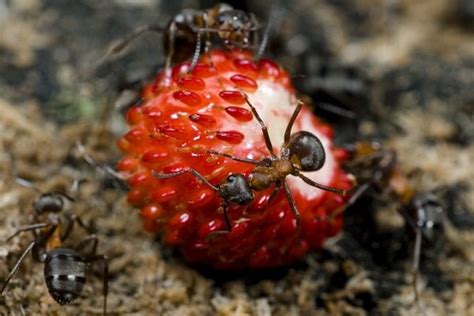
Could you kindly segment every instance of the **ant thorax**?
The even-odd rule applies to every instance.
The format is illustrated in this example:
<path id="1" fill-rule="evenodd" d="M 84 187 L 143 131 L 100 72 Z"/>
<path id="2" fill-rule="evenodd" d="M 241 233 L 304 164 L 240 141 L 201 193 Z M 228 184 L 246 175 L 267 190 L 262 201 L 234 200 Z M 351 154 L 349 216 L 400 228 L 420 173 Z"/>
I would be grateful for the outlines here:
<path id="1" fill-rule="evenodd" d="M 286 160 L 278 159 L 269 160 L 271 159 L 265 159 L 261 165 L 257 165 L 253 171 L 249 175 L 248 179 L 250 187 L 254 190 L 259 191 L 264 190 L 272 186 L 276 181 L 283 180 L 286 176 L 291 174 L 294 169 L 290 161 Z"/>
<path id="2" fill-rule="evenodd" d="M 61 224 L 58 224 L 58 225 L 52 235 L 47 241 L 45 246 L 46 252 L 48 252 L 54 249 L 61 247 L 63 242 L 62 243 L 61 236 Z M 44 233 L 46 233 L 46 230 L 48 229 L 44 229 Z"/>

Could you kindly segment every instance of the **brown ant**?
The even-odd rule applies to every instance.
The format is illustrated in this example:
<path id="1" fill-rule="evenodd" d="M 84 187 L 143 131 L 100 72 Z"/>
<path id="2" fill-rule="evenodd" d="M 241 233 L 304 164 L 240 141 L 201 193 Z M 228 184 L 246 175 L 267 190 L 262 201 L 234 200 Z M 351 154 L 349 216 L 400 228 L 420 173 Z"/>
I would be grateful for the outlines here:
<path id="1" fill-rule="evenodd" d="M 419 295 L 417 285 L 421 252 L 421 246 L 423 237 L 428 240 L 433 240 L 435 232 L 443 228 L 446 221 L 444 210 L 440 203 L 434 195 L 430 193 L 417 194 L 397 165 L 397 154 L 392 150 L 386 149 L 378 142 L 360 142 L 347 148 L 351 157 L 346 166 L 350 171 L 355 173 L 358 180 L 362 183 L 353 194 L 342 208 L 338 212 L 338 214 L 354 203 L 370 188 L 389 193 L 400 203 L 399 212 L 405 220 L 406 224 L 415 234 L 415 240 L 413 254 L 413 284 L 415 295 L 415 301 L 419 302 Z"/>
<path id="2" fill-rule="evenodd" d="M 246 102 L 260 125 L 266 145 L 271 157 L 258 160 L 235 157 L 231 155 L 214 151 L 208 151 L 209 154 L 222 156 L 241 162 L 256 165 L 247 177 L 240 173 L 232 174 L 217 186 L 212 185 L 204 176 L 194 169 L 189 169 L 173 173 L 165 174 L 152 173 L 157 179 L 164 179 L 174 177 L 189 172 L 219 194 L 223 200 L 223 212 L 228 231 L 231 231 L 231 224 L 227 212 L 227 204 L 232 203 L 240 205 L 248 205 L 254 198 L 253 191 L 262 191 L 274 185 L 274 188 L 266 204 L 270 203 L 283 187 L 298 226 L 300 218 L 300 214 L 285 178 L 290 175 L 298 177 L 311 186 L 345 196 L 353 189 L 345 190 L 323 185 L 315 182 L 302 174 L 301 172 L 316 171 L 322 168 L 325 162 L 325 150 L 318 137 L 308 131 L 301 131 L 291 134 L 292 127 L 303 106 L 303 102 L 299 101 L 288 123 L 284 136 L 284 142 L 281 149 L 281 154 L 279 158 L 275 153 L 268 132 L 267 127 L 250 101 L 245 97 Z"/>
<path id="3" fill-rule="evenodd" d="M 127 37 L 112 47 L 110 51 L 105 57 L 118 54 L 132 42 L 143 34 L 149 32 L 156 32 L 164 34 L 163 45 L 167 56 L 165 66 L 165 74 L 170 69 L 172 62 L 181 62 L 192 56 L 192 58 L 188 72 L 193 70 L 198 61 L 201 50 L 202 41 L 202 37 L 205 36 L 205 53 L 209 51 L 211 44 L 211 37 L 215 36 L 222 41 L 225 47 L 239 47 L 246 48 L 250 45 L 251 34 L 254 34 L 254 41 L 258 42 L 258 34 L 255 32 L 261 28 L 254 14 L 235 9 L 231 6 L 221 2 L 210 9 L 202 10 L 187 9 L 176 15 L 165 27 L 154 24 L 149 24 L 139 27 Z"/>
<path id="4" fill-rule="evenodd" d="M 60 213 L 64 212 L 65 200 L 74 201 L 73 197 L 61 192 L 49 192 L 40 194 L 38 198 L 33 202 L 34 223 L 17 229 L 6 241 L 9 241 L 21 233 L 29 231 L 33 232 L 35 238 L 24 251 L 7 277 L 0 290 L 0 295 L 4 293 L 5 289 L 27 255 L 31 250 L 34 261 L 44 263 L 44 277 L 48 291 L 55 301 L 62 305 L 68 304 L 78 298 L 83 289 L 86 282 L 86 272 L 89 264 L 101 260 L 103 264 L 103 314 L 106 315 L 106 311 L 108 288 L 108 262 L 106 256 L 96 254 L 98 240 L 96 234 L 91 234 L 90 229 L 77 215 L 64 213 L 67 225 L 63 228 Z M 74 248 L 63 247 L 63 243 L 71 233 L 75 222 L 90 234 L 85 238 Z M 84 256 L 79 253 L 90 244 L 90 252 Z M 33 187 L 26 180 L 16 179 L 21 184 Z"/>

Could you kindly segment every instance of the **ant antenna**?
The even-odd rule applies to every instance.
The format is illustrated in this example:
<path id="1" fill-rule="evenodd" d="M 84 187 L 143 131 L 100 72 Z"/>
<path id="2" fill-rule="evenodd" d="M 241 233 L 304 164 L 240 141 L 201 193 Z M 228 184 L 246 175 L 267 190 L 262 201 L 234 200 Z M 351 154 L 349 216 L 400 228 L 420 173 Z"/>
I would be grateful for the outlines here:
<path id="1" fill-rule="evenodd" d="M 41 191 L 31 182 L 27 180 L 20 177 L 15 177 L 15 182 L 20 185 L 24 187 L 29 188 L 37 192 L 37 193 L 41 193 Z"/>
<path id="2" fill-rule="evenodd" d="M 106 54 L 101 58 L 99 60 L 94 68 L 96 69 L 106 62 L 110 57 L 117 55 L 123 51 L 130 44 L 134 41 L 139 38 L 144 34 L 149 32 L 164 33 L 166 30 L 162 27 L 158 25 L 154 24 L 148 24 L 139 27 L 136 29 L 128 36 L 112 46 Z"/>
<path id="3" fill-rule="evenodd" d="M 274 159 L 276 156 L 274 152 L 271 140 L 268 132 L 268 128 L 267 127 L 258 113 L 256 109 L 251 103 L 248 98 L 244 93 L 245 100 L 249 107 L 250 107 L 253 114 L 260 125 L 265 141 L 266 146 L 269 151 L 269 152 Z"/>
<path id="4" fill-rule="evenodd" d="M 328 186 L 315 182 L 302 174 L 298 171 L 296 171 L 296 175 L 306 183 L 312 186 L 317 188 L 344 196 L 348 195 L 356 189 L 356 185 L 354 185 L 351 189 L 347 190 L 332 187 Z"/>
<path id="5" fill-rule="evenodd" d="M 316 106 L 328 112 L 330 112 L 336 115 L 350 119 L 355 119 L 356 115 L 353 111 L 345 109 L 339 106 L 326 102 L 317 102 Z"/>
<path id="6" fill-rule="evenodd" d="M 255 57 L 255 60 L 260 60 L 268 44 L 269 36 L 271 30 L 273 25 L 272 24 L 274 17 L 275 19 L 275 14 L 274 3 L 272 2 L 270 6 L 270 8 L 269 12 L 270 12 L 265 30 L 264 31 L 262 40 L 258 48 L 257 53 Z"/>
<path id="7" fill-rule="evenodd" d="M 123 176 L 119 173 L 109 166 L 100 164 L 93 158 L 88 154 L 86 149 L 82 142 L 78 141 L 76 143 L 76 147 L 79 152 L 84 160 L 84 161 L 94 168 L 95 168 L 104 172 L 119 180 L 124 180 Z M 81 180 L 79 181 L 83 181 L 85 180 Z"/>

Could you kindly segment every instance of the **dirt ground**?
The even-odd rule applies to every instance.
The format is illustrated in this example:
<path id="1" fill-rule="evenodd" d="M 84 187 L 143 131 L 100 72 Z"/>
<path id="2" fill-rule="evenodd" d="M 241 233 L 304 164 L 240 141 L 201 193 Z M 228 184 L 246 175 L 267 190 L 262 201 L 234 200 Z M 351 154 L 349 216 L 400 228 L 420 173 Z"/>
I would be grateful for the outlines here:
<path id="1" fill-rule="evenodd" d="M 184 8 L 210 7 L 215 1 L 110 0 L 106 1 L 0 0 L 0 281 L 4 279 L 30 241 L 31 235 L 25 234 L 8 242 L 3 241 L 19 227 L 28 223 L 32 202 L 39 192 L 15 183 L 15 176 L 28 180 L 41 192 L 56 190 L 71 192 L 73 181 L 84 179 L 74 203 L 67 203 L 66 208 L 93 223 L 99 237 L 99 251 L 110 258 L 108 310 L 113 315 L 474 315 L 474 113 L 474 7 L 469 0 L 380 1 L 372 0 L 282 1 L 234 1 L 237 7 L 255 13 L 264 24 L 272 16 L 271 39 L 266 54 L 284 65 L 294 76 L 297 90 L 322 104 L 314 111 L 335 126 L 338 144 L 343 144 L 362 139 L 379 139 L 398 153 L 400 166 L 419 191 L 432 191 L 442 201 L 446 215 L 445 229 L 435 230 L 433 239 L 423 241 L 419 286 L 420 300 L 414 303 L 412 263 L 414 238 L 396 209 L 397 205 L 378 192 L 371 192 L 347 211 L 344 231 L 319 252 L 312 253 L 297 265 L 269 271 L 218 272 L 188 266 L 175 251 L 162 247 L 158 239 L 144 232 L 137 211 L 126 204 L 126 188 L 110 174 L 105 166 L 113 166 L 121 158 L 114 141 L 127 130 L 121 113 L 114 103 L 121 90 L 133 88 L 164 64 L 160 34 L 148 34 L 121 57 L 97 67 L 97 62 L 113 41 L 130 33 L 134 28 L 147 23 L 163 23 Z M 93 269 L 82 296 L 70 306 L 61 307 L 48 294 L 43 277 L 42 264 L 35 263 L 29 255 L 0 300 L 0 315 L 94 315 L 102 312 L 102 286 L 99 266 Z M 78 227 L 69 240 L 72 246 L 77 244 L 85 234 Z M 350 115 L 335 115 L 329 105 L 346 110 Z M 85 152 L 98 163 L 96 167 L 86 161 Z"/>

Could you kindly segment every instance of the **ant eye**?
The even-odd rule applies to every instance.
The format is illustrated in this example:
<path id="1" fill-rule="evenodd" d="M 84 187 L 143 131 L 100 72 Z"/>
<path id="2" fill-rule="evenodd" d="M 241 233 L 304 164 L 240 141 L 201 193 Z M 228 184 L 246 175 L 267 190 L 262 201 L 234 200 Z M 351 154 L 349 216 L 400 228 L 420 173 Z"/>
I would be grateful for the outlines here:
<path id="1" fill-rule="evenodd" d="M 220 25 L 224 25 L 228 20 L 228 16 L 227 12 L 223 12 L 218 15 L 218 22 Z"/>
<path id="2" fill-rule="evenodd" d="M 287 147 L 288 147 L 290 160 L 295 166 L 303 171 L 315 171 L 321 169 L 325 162 L 325 153 L 324 148 L 319 138 L 312 134 L 306 131 L 301 131 L 292 135 Z"/>

